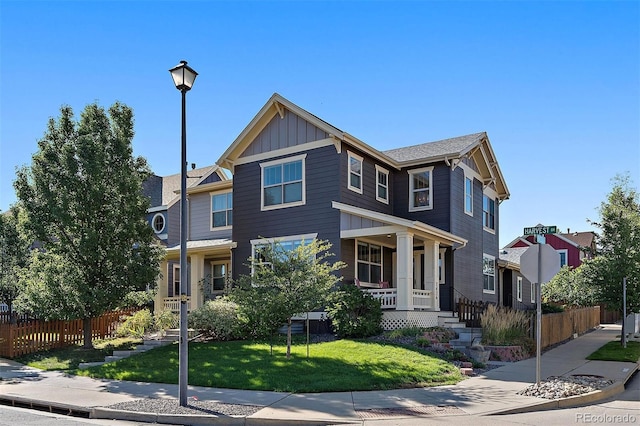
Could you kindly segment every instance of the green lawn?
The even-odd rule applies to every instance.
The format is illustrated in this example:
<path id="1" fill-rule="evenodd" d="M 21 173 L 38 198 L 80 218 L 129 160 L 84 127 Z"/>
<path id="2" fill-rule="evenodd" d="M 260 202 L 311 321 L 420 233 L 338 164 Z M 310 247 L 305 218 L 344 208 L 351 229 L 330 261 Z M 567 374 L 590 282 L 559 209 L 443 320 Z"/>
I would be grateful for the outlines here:
<path id="1" fill-rule="evenodd" d="M 620 341 L 618 340 L 609 342 L 587 357 L 587 359 L 592 360 L 614 361 L 629 362 L 638 362 L 640 359 L 640 342 L 632 341 L 627 342 L 627 349 L 623 348 Z"/>
<path id="2" fill-rule="evenodd" d="M 367 341 L 339 340 L 330 342 L 318 343 L 310 345 L 310 358 L 306 359 L 306 344 L 293 345 L 291 359 L 285 359 L 285 345 L 274 346 L 272 356 L 269 344 L 246 341 L 195 343 L 189 343 L 188 380 L 189 385 L 239 389 L 296 392 L 316 392 L 387 389 L 423 386 L 432 386 L 457 383 L 463 378 L 455 366 L 443 360 L 416 349 L 405 348 L 383 343 Z M 178 344 L 155 349 L 112 363 L 85 370 L 78 370 L 73 373 L 99 378 L 178 384 Z"/>
<path id="3" fill-rule="evenodd" d="M 18 362 L 37 368 L 44 370 L 73 370 L 78 368 L 79 363 L 85 362 L 104 361 L 104 357 L 112 354 L 114 350 L 125 350 L 134 349 L 136 345 L 142 344 L 142 339 L 128 338 L 116 338 L 118 339 L 98 340 L 94 340 L 94 349 L 83 349 L 81 345 L 73 345 L 62 348 L 50 350 L 22 356 L 15 359 Z"/>

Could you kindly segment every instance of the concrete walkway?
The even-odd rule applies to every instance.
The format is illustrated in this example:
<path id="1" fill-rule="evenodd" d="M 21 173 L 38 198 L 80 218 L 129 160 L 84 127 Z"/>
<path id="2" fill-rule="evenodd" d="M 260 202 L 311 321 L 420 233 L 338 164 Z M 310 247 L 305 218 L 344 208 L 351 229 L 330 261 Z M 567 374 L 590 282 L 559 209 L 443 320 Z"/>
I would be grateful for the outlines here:
<path id="1" fill-rule="evenodd" d="M 626 382 L 639 367 L 638 363 L 589 361 L 584 358 L 620 334 L 620 325 L 604 325 L 598 329 L 570 341 L 544 353 L 541 360 L 541 380 L 551 376 L 576 375 L 595 375 L 615 380 L 615 384 L 604 390 L 581 396 L 552 401 L 533 397 L 522 396 L 515 394 L 536 381 L 536 358 L 508 364 L 450 386 L 380 391 L 291 394 L 287 393 L 189 387 L 189 397 L 226 403 L 263 406 L 261 410 L 248 417 L 233 417 L 208 415 L 182 416 L 116 411 L 104 408 L 114 404 L 144 398 L 178 398 L 178 385 L 93 379 L 33 369 L 11 361 L 0 359 L 0 398 L 3 402 L 23 406 L 46 407 L 57 412 L 82 413 L 97 418 L 105 418 L 174 424 L 243 424 L 250 425 L 269 424 L 369 424 L 384 419 L 398 420 L 418 417 L 478 415 L 522 412 L 583 404 L 600 400 L 622 391 Z"/>

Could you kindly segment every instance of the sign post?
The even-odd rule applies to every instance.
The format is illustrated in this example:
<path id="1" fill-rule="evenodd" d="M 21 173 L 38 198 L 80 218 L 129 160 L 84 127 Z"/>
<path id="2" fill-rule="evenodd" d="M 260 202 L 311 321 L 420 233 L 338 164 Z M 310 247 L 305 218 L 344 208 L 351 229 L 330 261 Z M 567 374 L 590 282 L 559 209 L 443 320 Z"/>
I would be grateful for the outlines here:
<path id="1" fill-rule="evenodd" d="M 529 280 L 532 286 L 536 285 L 536 303 L 537 307 L 536 314 L 536 382 L 539 387 L 540 381 L 541 339 L 541 285 L 551 280 L 560 270 L 560 255 L 549 244 L 537 244 L 529 247 L 520 257 L 520 270 L 523 276 Z"/>

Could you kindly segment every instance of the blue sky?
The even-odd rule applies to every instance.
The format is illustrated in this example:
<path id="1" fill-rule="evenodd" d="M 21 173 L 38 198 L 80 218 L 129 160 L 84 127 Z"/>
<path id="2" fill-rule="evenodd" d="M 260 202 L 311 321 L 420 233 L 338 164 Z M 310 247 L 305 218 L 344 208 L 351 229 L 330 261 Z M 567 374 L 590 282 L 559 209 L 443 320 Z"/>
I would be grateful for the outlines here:
<path id="1" fill-rule="evenodd" d="M 523 228 L 540 223 L 578 230 L 593 230 L 586 219 L 598 219 L 597 208 L 611 189 L 611 177 L 628 171 L 636 187 L 640 181 L 640 7 L 637 1 L 487 2 L 284 1 L 194 1 L 1 1 L 0 9 L 0 210 L 5 210 L 16 200 L 12 185 L 16 167 L 29 163 L 50 117 L 58 117 L 61 104 L 72 106 L 77 116 L 87 104 L 97 101 L 106 108 L 118 100 L 133 108 L 135 116 L 134 154 L 146 157 L 155 173 L 165 175 L 180 172 L 180 93 L 174 87 L 167 69 L 184 59 L 200 73 L 187 102 L 188 161 L 202 166 L 214 163 L 275 91 L 303 108 L 381 150 L 487 131 L 512 197 L 500 205 L 501 246 L 521 234 Z"/>

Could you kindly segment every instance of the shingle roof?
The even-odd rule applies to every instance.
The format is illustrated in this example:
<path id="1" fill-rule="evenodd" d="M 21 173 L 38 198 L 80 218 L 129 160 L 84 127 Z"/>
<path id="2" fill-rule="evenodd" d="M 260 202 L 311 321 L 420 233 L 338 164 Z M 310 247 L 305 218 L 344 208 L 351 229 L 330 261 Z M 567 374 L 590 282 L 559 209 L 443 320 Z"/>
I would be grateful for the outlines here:
<path id="1" fill-rule="evenodd" d="M 163 177 L 162 188 L 162 205 L 167 205 L 178 196 L 175 192 L 180 190 L 181 182 L 181 173 L 175 174 Z M 187 171 L 187 189 L 198 183 L 204 175 L 211 171 L 214 166 L 205 166 L 207 167 L 198 168 Z"/>
<path id="2" fill-rule="evenodd" d="M 584 247 L 591 247 L 594 239 L 594 233 L 590 231 L 584 232 L 577 232 L 562 234 L 561 235 L 565 238 L 573 242 L 579 246 Z"/>
<path id="3" fill-rule="evenodd" d="M 431 142 L 405 147 L 384 151 L 383 153 L 396 161 L 401 162 L 416 160 L 426 159 L 434 157 L 440 157 L 449 155 L 456 156 L 467 151 L 474 145 L 478 143 L 487 134 L 484 132 L 478 133 Z"/>
<path id="4" fill-rule="evenodd" d="M 520 263 L 520 257 L 529 247 L 517 247 L 515 248 L 503 248 L 499 253 L 499 260 L 519 265 Z"/>

